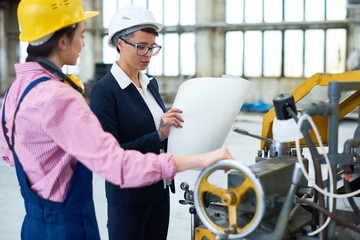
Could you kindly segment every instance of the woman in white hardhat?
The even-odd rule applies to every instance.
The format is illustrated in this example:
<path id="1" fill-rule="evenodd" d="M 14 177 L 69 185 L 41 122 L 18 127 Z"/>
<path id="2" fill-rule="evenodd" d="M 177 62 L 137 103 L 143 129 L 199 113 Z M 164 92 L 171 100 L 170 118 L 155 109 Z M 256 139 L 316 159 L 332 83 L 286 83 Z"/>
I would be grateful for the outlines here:
<path id="1" fill-rule="evenodd" d="M 113 134 L 124 149 L 134 149 L 146 153 L 158 153 L 166 151 L 167 140 L 170 126 L 181 127 L 182 120 L 179 109 L 171 109 L 167 111 L 159 93 L 159 88 L 156 79 L 141 72 L 146 69 L 152 57 L 158 54 L 161 48 L 155 41 L 163 25 L 155 21 L 151 12 L 145 8 L 133 5 L 120 9 L 110 20 L 108 45 L 120 53 L 118 60 L 114 62 L 110 72 L 94 85 L 90 99 L 90 106 L 99 119 L 104 130 Z M 167 236 L 169 217 L 169 188 L 165 182 L 160 180 L 150 186 L 133 189 L 122 189 L 110 182 L 106 182 L 106 195 L 108 203 L 108 228 L 110 240 L 120 239 L 125 240 L 135 239 L 140 240 L 165 240 Z"/>
<path id="2" fill-rule="evenodd" d="M 199 166 L 207 166 L 222 158 L 226 158 L 230 156 L 225 148 L 206 154 L 187 157 L 173 157 L 168 154 L 143 154 L 137 151 L 126 151 L 121 148 L 116 140 L 111 134 L 104 132 L 99 122 L 74 84 L 70 86 L 63 83 L 60 76 L 64 75 L 60 70 L 65 64 L 74 65 L 84 44 L 83 39 L 84 26 L 83 21 L 97 15 L 97 12 L 85 12 L 81 0 L 69 0 L 65 1 L 55 0 L 21 0 L 18 7 L 18 18 L 21 29 L 20 40 L 29 42 L 27 62 L 15 64 L 16 77 L 6 94 L 2 104 L 1 152 L 4 161 L 15 167 L 25 205 L 26 213 L 21 232 L 21 239 L 72 239 L 76 240 L 87 239 L 100 239 L 92 196 L 92 170 L 107 180 L 123 188 L 145 186 L 163 179 L 172 179 L 177 171 Z"/>

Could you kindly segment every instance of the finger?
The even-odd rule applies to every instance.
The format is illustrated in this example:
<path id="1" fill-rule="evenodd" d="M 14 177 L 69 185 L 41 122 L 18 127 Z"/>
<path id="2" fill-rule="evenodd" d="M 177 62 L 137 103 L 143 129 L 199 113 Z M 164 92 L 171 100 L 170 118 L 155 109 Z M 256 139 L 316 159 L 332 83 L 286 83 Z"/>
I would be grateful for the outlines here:
<path id="1" fill-rule="evenodd" d="M 173 126 L 177 128 L 180 128 L 178 127 L 182 128 L 182 127 L 181 123 L 177 120 L 173 118 L 174 119 L 168 119 L 165 121 L 164 122 L 163 128 L 171 128 L 169 127 Z"/>
<path id="2" fill-rule="evenodd" d="M 182 126 L 180 122 L 176 119 L 173 119 L 169 120 L 169 127 L 172 126 L 176 127 L 177 128 L 182 128 Z"/>
<path id="3" fill-rule="evenodd" d="M 183 113 L 182 110 L 181 110 L 177 108 L 172 108 L 167 112 L 172 112 Z"/>
<path id="4" fill-rule="evenodd" d="M 184 122 L 183 118 L 178 114 L 175 115 L 175 116 L 180 122 Z"/>
<path id="5" fill-rule="evenodd" d="M 165 118 L 172 119 L 176 119 L 180 121 L 180 122 L 184 122 L 183 118 L 178 114 L 176 113 L 171 113 L 167 114 L 165 116 L 165 113 L 162 117 L 162 119 L 167 119 Z"/>

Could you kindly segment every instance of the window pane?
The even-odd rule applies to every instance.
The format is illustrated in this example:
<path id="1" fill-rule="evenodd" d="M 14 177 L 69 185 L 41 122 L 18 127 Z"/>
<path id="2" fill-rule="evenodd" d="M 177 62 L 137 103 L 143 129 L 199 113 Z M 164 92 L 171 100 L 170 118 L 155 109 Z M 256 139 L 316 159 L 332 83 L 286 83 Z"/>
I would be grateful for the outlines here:
<path id="1" fill-rule="evenodd" d="M 303 66 L 303 32 L 300 30 L 289 30 L 285 32 L 284 55 L 284 75 L 287 77 L 299 77 L 303 75 L 303 70 L 302 72 Z"/>
<path id="2" fill-rule="evenodd" d="M 20 63 L 24 63 L 26 60 L 27 55 L 27 51 L 28 43 L 26 42 L 19 41 L 19 61 Z"/>
<path id="3" fill-rule="evenodd" d="M 264 76 L 280 76 L 281 74 L 281 66 L 282 60 L 281 62 L 282 44 L 282 35 L 281 31 L 265 31 L 264 34 L 264 72 Z"/>
<path id="4" fill-rule="evenodd" d="M 117 4 L 116 1 L 110 0 L 103 0 L 103 13 L 102 15 L 103 19 L 103 27 L 108 29 L 110 21 L 112 17 L 116 12 L 117 8 Z"/>
<path id="5" fill-rule="evenodd" d="M 179 46 L 179 35 L 177 34 L 174 33 L 170 34 L 166 34 L 164 37 L 164 74 L 168 76 L 175 76 L 179 75 Z"/>
<path id="6" fill-rule="evenodd" d="M 243 32 L 235 31 L 231 32 L 227 32 L 226 35 L 226 45 L 225 66 L 225 70 L 226 74 L 231 75 L 239 76 L 243 75 L 243 68 L 242 70 L 243 62 Z"/>
<path id="7" fill-rule="evenodd" d="M 117 9 L 119 9 L 132 4 L 132 0 L 117 0 Z M 104 0 L 107 1 L 114 1 L 112 0 Z"/>
<path id="8" fill-rule="evenodd" d="M 163 74 L 163 60 L 164 54 L 163 56 L 164 50 L 164 48 L 162 48 L 158 55 L 155 56 L 151 58 L 151 61 L 148 67 L 148 73 L 151 75 L 158 76 Z M 157 43 L 162 46 L 163 46 L 163 36 L 161 33 L 156 39 L 156 43 Z"/>
<path id="9" fill-rule="evenodd" d="M 320 72 L 324 72 L 324 30 L 307 30 L 305 33 L 305 58 L 304 75 L 305 77 L 309 77 L 316 73 Z"/>
<path id="10" fill-rule="evenodd" d="M 245 0 L 245 22 L 250 23 L 262 22 L 262 16 L 263 18 L 262 11 L 262 0 Z"/>
<path id="11" fill-rule="evenodd" d="M 112 63 L 116 60 L 118 59 L 118 54 L 116 49 L 112 48 L 109 47 L 107 43 L 109 34 L 103 37 L 103 52 L 102 61 L 105 63 Z"/>
<path id="12" fill-rule="evenodd" d="M 243 14 L 244 0 L 227 0 L 226 3 L 226 22 L 229 23 L 242 23 L 243 21 Z"/>
<path id="13" fill-rule="evenodd" d="M 327 19 L 330 20 L 342 20 L 346 19 L 346 0 L 327 0 Z"/>
<path id="14" fill-rule="evenodd" d="M 302 21 L 303 19 L 303 4 L 304 0 L 284 0 L 285 2 L 285 21 Z"/>
<path id="15" fill-rule="evenodd" d="M 148 8 L 153 14 L 156 21 L 160 23 L 163 23 L 163 8 L 158 6 L 162 6 L 162 4 L 163 0 L 149 0 L 148 3 Z"/>
<path id="16" fill-rule="evenodd" d="M 325 33 L 327 34 L 326 51 L 326 72 L 331 73 L 340 73 L 345 71 L 346 41 L 346 30 L 344 29 L 330 29 Z"/>
<path id="17" fill-rule="evenodd" d="M 244 58 L 244 75 L 247 76 L 261 76 L 262 62 L 262 33 L 259 31 L 247 31 L 249 32 L 245 32 L 245 37 Z"/>
<path id="18" fill-rule="evenodd" d="M 264 0 L 264 21 L 267 22 L 281 22 L 282 20 L 282 0 Z"/>
<path id="19" fill-rule="evenodd" d="M 180 24 L 179 23 L 179 0 L 173 0 L 169 1 L 164 1 L 164 24 L 168 26 L 172 26 Z"/>
<path id="20" fill-rule="evenodd" d="M 195 34 L 193 33 L 184 33 L 180 35 L 180 71 L 181 75 L 195 75 L 196 58 L 195 41 Z"/>
<path id="21" fill-rule="evenodd" d="M 74 75 L 79 76 L 80 70 L 80 58 L 79 58 L 76 65 L 64 65 L 62 69 L 62 71 L 66 74 Z"/>
<path id="22" fill-rule="evenodd" d="M 308 21 L 317 21 L 324 20 L 324 10 L 325 12 L 324 0 L 306 0 L 305 6 L 305 20 Z"/>
<path id="23" fill-rule="evenodd" d="M 141 6 L 145 8 L 147 8 L 147 0 L 132 0 L 132 4 L 135 5 Z M 120 0 L 120 2 L 124 2 L 125 1 Z"/>
<path id="24" fill-rule="evenodd" d="M 180 20 L 181 20 L 180 24 L 183 25 L 194 25 L 196 22 L 196 1 L 194 0 L 181 0 L 181 6 L 180 13 L 181 15 Z"/>

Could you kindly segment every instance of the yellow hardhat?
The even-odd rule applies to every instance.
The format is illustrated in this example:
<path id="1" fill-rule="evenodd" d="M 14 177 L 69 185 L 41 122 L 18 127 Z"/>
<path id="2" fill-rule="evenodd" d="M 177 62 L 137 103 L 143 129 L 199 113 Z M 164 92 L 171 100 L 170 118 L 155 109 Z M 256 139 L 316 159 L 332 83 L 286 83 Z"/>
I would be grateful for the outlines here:
<path id="1" fill-rule="evenodd" d="M 93 11 L 85 12 L 81 0 L 21 0 L 17 10 L 18 19 L 21 30 L 19 37 L 20 40 L 26 42 L 30 42 L 38 40 L 65 27 L 85 20 L 93 17 L 99 14 L 99 12 Z"/>

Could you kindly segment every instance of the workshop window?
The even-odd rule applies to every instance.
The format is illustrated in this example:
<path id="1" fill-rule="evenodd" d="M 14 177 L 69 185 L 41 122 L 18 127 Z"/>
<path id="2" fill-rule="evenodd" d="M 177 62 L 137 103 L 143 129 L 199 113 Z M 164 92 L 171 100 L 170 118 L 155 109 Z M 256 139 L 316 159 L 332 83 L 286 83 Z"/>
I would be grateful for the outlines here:
<path id="1" fill-rule="evenodd" d="M 309 30 L 305 31 L 305 42 L 304 46 L 305 46 L 304 69 L 304 75 L 308 77 L 318 72 L 324 72 L 324 31 L 322 30 Z"/>
<path id="2" fill-rule="evenodd" d="M 304 4 L 304 0 L 285 0 L 283 8 L 284 8 L 284 21 L 289 22 L 296 22 L 303 21 Z"/>
<path id="3" fill-rule="evenodd" d="M 262 51 L 262 33 L 259 31 L 248 31 L 244 33 L 244 42 L 245 46 L 244 51 L 244 75 L 251 77 L 254 76 L 260 76 L 261 74 Z"/>
<path id="4" fill-rule="evenodd" d="M 164 75 L 169 76 L 177 76 L 179 73 L 178 63 L 179 61 L 179 35 L 175 33 L 171 33 L 169 34 L 165 34 L 164 37 L 164 47 L 163 51 L 164 61 Z"/>
<path id="5" fill-rule="evenodd" d="M 20 63 L 24 63 L 26 59 L 27 55 L 27 51 L 28 43 L 26 42 L 19 41 L 19 61 Z"/>
<path id="6" fill-rule="evenodd" d="M 264 47 L 263 74 L 265 77 L 276 76 L 280 76 L 281 74 L 281 67 L 282 59 L 281 61 L 282 53 L 282 35 L 281 31 L 265 31 L 264 34 Z"/>
<path id="7" fill-rule="evenodd" d="M 223 27 L 225 34 L 225 74 L 256 77 L 307 77 L 317 72 L 337 73 L 345 71 L 348 23 L 343 20 L 347 17 L 346 0 L 226 0 L 225 13 L 225 23 Z M 131 4 L 143 6 L 151 10 L 157 20 L 165 24 L 169 28 L 157 38 L 157 42 L 164 47 L 159 55 L 153 58 L 147 70 L 150 74 L 158 76 L 194 76 L 196 72 L 196 17 L 196 0 L 103 0 L 103 26 L 106 33 L 111 18 L 118 9 Z M 111 63 L 118 58 L 117 52 L 107 46 L 108 35 L 104 35 L 103 40 L 102 58 L 104 63 Z M 27 43 L 20 43 L 20 62 L 25 60 Z M 74 73 L 80 70 L 78 66 L 66 70 Z"/>
<path id="8" fill-rule="evenodd" d="M 344 72 L 345 71 L 346 59 L 346 39 L 347 33 L 345 29 L 330 29 L 326 31 L 326 57 L 325 62 L 326 60 L 326 65 L 325 72 L 336 73 Z"/>
<path id="9" fill-rule="evenodd" d="M 308 77 L 318 72 L 338 73 L 345 71 L 347 34 L 346 26 L 343 21 L 346 17 L 346 0 L 226 0 L 226 22 L 232 25 L 226 30 L 225 70 L 226 74 L 248 77 Z"/>
<path id="10" fill-rule="evenodd" d="M 262 11 L 258 11 L 261 9 L 262 9 L 262 0 L 249 0 L 245 1 L 245 12 L 244 16 L 245 18 L 245 22 L 250 23 L 258 23 L 262 22 L 263 17 L 262 15 Z"/>
<path id="11" fill-rule="evenodd" d="M 304 43 L 303 32 L 302 30 L 289 30 L 285 32 L 284 43 L 284 74 L 285 76 L 294 77 L 301 77 L 303 74 L 303 47 Z"/>
<path id="12" fill-rule="evenodd" d="M 196 75 L 195 74 L 196 70 L 195 65 L 196 67 L 196 63 L 195 38 L 195 34 L 193 33 L 182 33 L 180 36 L 180 62 L 179 67 L 180 65 L 180 71 L 181 75 L 190 76 Z"/>
<path id="13" fill-rule="evenodd" d="M 226 37 L 226 50 L 225 54 L 226 58 L 225 60 L 227 64 L 226 65 L 226 73 L 229 75 L 242 76 L 243 74 L 243 32 L 237 31 L 230 31 L 232 32 L 227 32 Z"/>
<path id="14" fill-rule="evenodd" d="M 149 67 L 147 68 L 147 72 L 152 75 L 176 76 L 185 75 L 191 76 L 195 75 L 196 58 L 195 43 L 195 33 L 191 32 L 183 33 L 168 33 L 160 34 L 156 41 L 163 47 L 161 51 L 157 56 L 152 58 Z M 103 12 L 107 12 L 103 16 L 103 25 L 106 30 L 112 17 L 118 9 L 131 4 L 141 6 L 149 9 L 153 14 L 156 20 L 167 26 L 194 25 L 196 20 L 195 9 L 195 0 L 174 0 L 170 1 L 160 0 L 103 0 Z M 118 55 L 114 55 L 113 50 L 108 47 L 106 43 L 109 35 L 105 35 L 103 41 L 103 62 L 107 63 L 111 63 L 118 58 Z"/>
<path id="15" fill-rule="evenodd" d="M 148 67 L 147 70 L 150 75 L 157 76 L 162 75 L 163 71 L 163 62 L 164 58 L 163 57 L 164 53 L 164 49 L 162 49 L 157 56 L 151 58 L 151 62 Z M 156 40 L 157 43 L 162 46 L 164 45 L 164 35 L 160 33 Z"/>
<path id="16" fill-rule="evenodd" d="M 264 22 L 270 23 L 273 22 L 281 22 L 282 20 L 282 4 L 283 0 L 264 0 Z"/>

